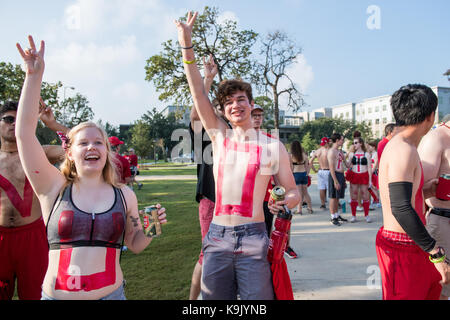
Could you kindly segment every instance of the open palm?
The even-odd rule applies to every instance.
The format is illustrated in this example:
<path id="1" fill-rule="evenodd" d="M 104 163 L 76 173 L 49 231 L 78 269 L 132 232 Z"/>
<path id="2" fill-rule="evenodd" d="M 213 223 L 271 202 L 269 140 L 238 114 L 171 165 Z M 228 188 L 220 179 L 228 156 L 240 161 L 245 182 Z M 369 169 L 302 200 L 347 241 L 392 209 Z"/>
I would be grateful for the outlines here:
<path id="1" fill-rule="evenodd" d="M 41 41 L 39 51 L 37 51 L 34 41 L 32 36 L 28 36 L 29 43 L 30 47 L 24 50 L 22 49 L 21 45 L 17 42 L 16 46 L 25 63 L 26 73 L 30 75 L 33 74 L 42 74 L 44 70 L 45 66 L 44 59 L 45 45 L 44 41 Z"/>

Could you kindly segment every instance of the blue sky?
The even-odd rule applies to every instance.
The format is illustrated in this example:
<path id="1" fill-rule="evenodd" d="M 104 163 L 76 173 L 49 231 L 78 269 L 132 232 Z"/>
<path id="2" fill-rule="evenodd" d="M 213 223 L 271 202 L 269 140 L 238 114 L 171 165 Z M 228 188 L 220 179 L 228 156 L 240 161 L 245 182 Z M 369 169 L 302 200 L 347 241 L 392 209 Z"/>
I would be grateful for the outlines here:
<path id="1" fill-rule="evenodd" d="M 423 83 L 430 86 L 450 86 L 448 80 L 442 75 L 450 66 L 450 34 L 450 1 L 362 0 L 287 0 L 267 1 L 245 0 L 212 1 L 190 0 L 184 1 L 144 0 L 80 0 L 60 1 L 50 0 L 34 1 L 16 0 L 12 1 L 0 1 L 1 61 L 22 63 L 15 47 L 16 41 L 26 45 L 26 36 L 31 33 L 37 40 L 44 39 L 47 44 L 45 81 L 54 82 L 60 80 L 67 86 L 74 86 L 76 91 L 66 90 L 67 97 L 77 92 L 87 96 L 95 113 L 95 120 L 102 119 L 115 125 L 133 122 L 149 109 L 155 107 L 161 109 L 168 103 L 160 102 L 151 83 L 145 81 L 144 65 L 147 58 L 160 52 L 160 44 L 168 39 L 176 39 L 176 30 L 172 21 L 185 13 L 188 9 L 202 11 L 204 6 L 218 6 L 222 16 L 235 19 L 241 29 L 251 29 L 262 35 L 277 29 L 284 31 L 304 49 L 298 64 L 292 68 L 291 74 L 303 91 L 310 109 L 340 104 L 392 93 L 406 83 Z M 375 5 L 379 10 L 379 29 L 369 29 L 366 23 L 373 18 L 373 12 L 367 14 L 367 7 Z"/>

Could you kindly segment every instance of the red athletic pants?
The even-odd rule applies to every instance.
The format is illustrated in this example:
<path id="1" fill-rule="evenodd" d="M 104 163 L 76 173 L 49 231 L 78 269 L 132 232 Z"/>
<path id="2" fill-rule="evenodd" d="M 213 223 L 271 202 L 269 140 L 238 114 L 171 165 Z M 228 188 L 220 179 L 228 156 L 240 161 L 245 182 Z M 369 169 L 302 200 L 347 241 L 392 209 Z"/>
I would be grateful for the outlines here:
<path id="1" fill-rule="evenodd" d="M 0 227 L 0 300 L 11 300 L 14 294 L 15 282 L 17 278 L 17 288 L 19 299 L 24 300 L 40 300 L 42 288 L 41 288 L 48 264 L 48 245 L 44 223 L 42 217 L 34 222 L 20 227 L 10 228 Z"/>
<path id="2" fill-rule="evenodd" d="M 387 238 L 382 235 L 383 228 L 379 229 L 376 239 L 376 251 L 381 273 L 383 300 L 439 300 L 440 295 L 442 288 L 440 284 L 441 276 L 432 263 L 429 261 L 428 254 L 414 243 L 404 243 Z"/>

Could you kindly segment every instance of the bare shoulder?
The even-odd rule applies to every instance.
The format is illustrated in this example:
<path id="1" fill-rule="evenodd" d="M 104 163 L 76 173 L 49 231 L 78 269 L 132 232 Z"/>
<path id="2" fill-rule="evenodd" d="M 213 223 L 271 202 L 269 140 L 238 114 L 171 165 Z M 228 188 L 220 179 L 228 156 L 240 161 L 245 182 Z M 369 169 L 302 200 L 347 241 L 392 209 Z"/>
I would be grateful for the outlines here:
<path id="1" fill-rule="evenodd" d="M 126 202 L 127 208 L 130 209 L 130 207 L 135 206 L 137 206 L 137 198 L 135 193 L 126 185 L 122 185 L 120 188 L 124 197 L 124 199 Z"/>
<path id="2" fill-rule="evenodd" d="M 384 166 L 388 168 L 390 182 L 401 181 L 413 181 L 416 170 L 419 166 L 420 160 L 418 152 L 415 146 L 408 143 L 401 138 L 395 139 L 393 138 L 387 145 L 383 152 L 382 159 Z"/>

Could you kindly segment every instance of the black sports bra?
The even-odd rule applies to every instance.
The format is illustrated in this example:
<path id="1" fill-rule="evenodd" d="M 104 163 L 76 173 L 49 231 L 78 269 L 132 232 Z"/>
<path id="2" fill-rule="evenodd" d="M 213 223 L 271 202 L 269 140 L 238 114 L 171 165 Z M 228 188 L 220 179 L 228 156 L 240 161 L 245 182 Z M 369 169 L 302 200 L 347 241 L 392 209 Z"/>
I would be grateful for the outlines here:
<path id="1" fill-rule="evenodd" d="M 354 165 L 368 165 L 368 160 L 366 156 L 365 155 L 362 157 L 358 158 L 355 156 L 352 157 L 351 163 Z"/>
<path id="2" fill-rule="evenodd" d="M 87 213 L 76 207 L 72 200 L 72 183 L 64 189 L 62 196 L 58 196 L 53 207 L 47 223 L 47 234 L 50 250 L 55 249 L 61 249 L 86 246 L 121 248 L 124 236 L 126 217 L 126 204 L 121 190 L 113 186 L 115 197 L 114 205 L 107 211 L 100 213 Z"/>

